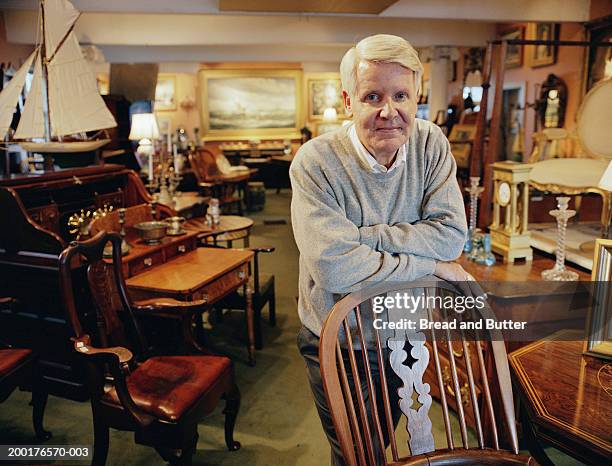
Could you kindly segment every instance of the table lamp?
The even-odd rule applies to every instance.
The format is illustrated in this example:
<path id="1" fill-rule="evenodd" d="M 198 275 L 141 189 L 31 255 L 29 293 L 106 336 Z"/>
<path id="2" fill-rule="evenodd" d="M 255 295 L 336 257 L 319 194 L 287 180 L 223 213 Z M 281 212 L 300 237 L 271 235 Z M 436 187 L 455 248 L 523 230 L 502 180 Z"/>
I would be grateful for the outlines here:
<path id="1" fill-rule="evenodd" d="M 612 212 L 612 161 L 611 161 L 599 182 L 598 185 L 599 188 L 606 191 L 607 208 L 608 210 L 604 227 L 603 238 L 610 238 L 610 231 Z M 606 207 L 604 204 L 604 208 Z"/>
<path id="2" fill-rule="evenodd" d="M 154 150 L 152 140 L 159 138 L 159 131 L 156 119 L 154 113 L 141 113 L 132 115 L 131 130 L 129 136 L 130 140 L 139 140 L 139 145 L 136 152 L 140 158 L 148 157 L 148 179 L 150 183 L 153 179 L 153 158 Z"/>

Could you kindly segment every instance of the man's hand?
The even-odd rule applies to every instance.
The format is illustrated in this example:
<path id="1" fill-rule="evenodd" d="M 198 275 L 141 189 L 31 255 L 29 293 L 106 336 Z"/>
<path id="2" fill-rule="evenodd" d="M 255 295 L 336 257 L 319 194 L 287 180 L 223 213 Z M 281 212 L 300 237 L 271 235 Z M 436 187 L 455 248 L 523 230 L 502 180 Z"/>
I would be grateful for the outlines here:
<path id="1" fill-rule="evenodd" d="M 444 280 L 454 282 L 470 281 L 475 279 L 471 275 L 466 272 L 459 264 L 452 262 L 436 262 L 436 266 L 435 268 L 434 275 Z"/>

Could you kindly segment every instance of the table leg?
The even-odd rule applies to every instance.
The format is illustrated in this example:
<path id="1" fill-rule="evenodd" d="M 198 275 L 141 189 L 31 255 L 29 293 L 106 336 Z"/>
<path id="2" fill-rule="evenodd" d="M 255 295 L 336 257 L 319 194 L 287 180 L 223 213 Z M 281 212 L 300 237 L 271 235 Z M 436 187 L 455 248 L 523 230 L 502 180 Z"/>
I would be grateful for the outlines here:
<path id="1" fill-rule="evenodd" d="M 554 464 L 547 455 L 545 451 L 538 441 L 537 436 L 532 423 L 525 408 L 521 401 L 519 408 L 522 432 L 527 445 L 527 448 L 529 452 L 538 463 L 542 466 L 554 466 Z"/>
<path id="2" fill-rule="evenodd" d="M 255 366 L 255 339 L 254 316 L 252 294 L 253 292 L 247 284 L 244 284 L 243 290 L 246 302 L 246 310 L 245 314 L 247 326 L 248 346 L 249 365 Z"/>

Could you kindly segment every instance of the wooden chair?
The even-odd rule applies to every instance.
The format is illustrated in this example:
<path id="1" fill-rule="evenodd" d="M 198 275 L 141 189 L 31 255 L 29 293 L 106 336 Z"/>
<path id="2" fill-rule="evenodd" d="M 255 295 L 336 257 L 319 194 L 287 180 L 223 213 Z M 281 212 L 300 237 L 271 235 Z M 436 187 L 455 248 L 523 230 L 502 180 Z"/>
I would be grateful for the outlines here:
<path id="1" fill-rule="evenodd" d="M 189 158 L 191 166 L 198 182 L 198 186 L 205 190 L 205 195 L 211 195 L 219 199 L 221 206 L 234 206 L 238 215 L 243 215 L 242 206 L 243 194 L 247 184 L 253 172 L 253 170 L 228 174 L 223 174 L 219 169 L 217 165 L 215 155 L 211 152 L 205 149 L 199 149 L 195 152 L 190 153 Z"/>
<path id="2" fill-rule="evenodd" d="M 87 370 L 94 425 L 94 448 L 93 465 L 105 465 L 109 440 L 109 428 L 134 431 L 136 443 L 154 446 L 163 459 L 173 464 L 190 464 L 198 440 L 197 425 L 201 418 L 212 411 L 223 396 L 226 400 L 225 439 L 228 450 L 238 450 L 241 444 L 233 440 L 233 431 L 240 404 L 240 394 L 235 383 L 232 362 L 226 357 L 203 355 L 147 357 L 147 345 L 135 315 L 155 313 L 161 315 L 188 316 L 182 319 L 190 334 L 193 316 L 201 313 L 206 303 L 202 301 L 189 303 L 166 299 L 133 305 L 128 296 L 121 269 L 120 238 L 116 233 L 101 233 L 90 240 L 80 243 L 72 243 L 60 256 L 60 283 L 74 334 L 74 348 L 84 361 Z M 87 277 L 95 305 L 96 324 L 91 325 L 91 320 L 85 317 L 93 311 L 81 309 L 78 313 L 73 295 L 71 269 L 80 259 L 80 254 L 88 261 Z M 104 246 L 109 240 L 113 245 L 113 265 L 102 260 Z M 92 332 L 94 340 L 87 334 L 86 330 Z M 139 358 L 133 356 L 132 349 Z"/>
<path id="3" fill-rule="evenodd" d="M 4 402 L 18 386 L 29 386 L 32 390 L 32 397 L 33 413 L 32 417 L 34 429 L 38 440 L 43 441 L 50 439 L 52 435 L 43 428 L 43 423 L 44 411 L 47 400 L 47 393 L 42 389 L 40 380 L 37 375 L 36 362 L 33 351 L 29 349 L 19 349 L 0 344 L 0 403 Z M 13 298 L 0 298 L 0 306 L 4 306 L 13 305 Z"/>
<path id="4" fill-rule="evenodd" d="M 459 362 L 453 351 L 449 351 L 450 374 L 443 374 L 441 367 L 440 344 L 445 342 L 451 348 L 451 332 L 408 330 L 389 331 L 373 330 L 373 319 L 398 321 L 398 317 L 404 318 L 409 312 L 397 313 L 397 309 L 374 314 L 372 298 L 400 293 L 428 296 L 462 296 L 447 282 L 422 281 L 410 283 L 383 283 L 346 296 L 334 306 L 322 330 L 319 353 L 323 384 L 335 430 L 346 464 L 350 466 L 397 465 L 529 465 L 538 464 L 531 458 L 519 456 L 511 382 L 505 346 L 499 334 L 491 335 L 491 360 L 486 363 L 480 341 L 474 341 L 474 349 L 469 349 L 463 331 L 455 339 L 463 346 L 464 368 L 459 368 Z M 430 385 L 423 380 L 431 359 L 435 368 L 428 374 L 439 390 L 448 448 L 436 450 L 429 417 L 431 402 Z M 445 381 L 450 376 L 459 417 L 461 446 L 454 444 Z M 409 436 L 409 453 L 401 455 L 395 434 L 394 415 L 397 421 L 400 414 L 406 417 Z M 469 396 L 474 413 L 478 445 L 469 445 L 463 396 Z M 494 408 L 499 399 L 512 451 L 500 449 L 500 445 L 505 438 L 498 430 Z M 445 311 L 430 304 L 417 318 L 448 320 L 447 311 L 458 317 L 453 310 Z M 497 379 L 487 379 L 487 369 L 494 364 L 497 370 Z M 482 389 L 479 403 L 475 382 L 480 374 Z M 392 459 L 388 460 L 381 445 L 390 445 Z M 393 397 L 402 411 L 393 413 L 391 401 Z M 467 380 L 467 387 L 460 382 L 459 371 Z M 413 361 L 411 365 L 404 363 L 409 356 Z M 493 448 L 484 446 L 488 439 Z M 432 359 L 426 341 L 434 354 Z M 486 418 L 490 425 L 482 422 Z"/>
<path id="5" fill-rule="evenodd" d="M 260 273 L 259 266 L 259 255 L 262 253 L 270 253 L 274 251 L 275 247 L 255 247 L 250 249 L 255 253 L 253 261 L 253 268 L 247 289 L 252 292 L 252 303 L 254 315 L 255 343 L 255 348 L 260 350 L 263 346 L 263 342 L 261 326 L 261 310 L 268 304 L 268 313 L 269 325 L 273 327 L 276 325 L 275 300 L 275 278 L 273 274 L 266 274 Z M 221 308 L 246 310 L 246 298 L 242 291 L 236 291 L 223 299 L 217 307 Z"/>

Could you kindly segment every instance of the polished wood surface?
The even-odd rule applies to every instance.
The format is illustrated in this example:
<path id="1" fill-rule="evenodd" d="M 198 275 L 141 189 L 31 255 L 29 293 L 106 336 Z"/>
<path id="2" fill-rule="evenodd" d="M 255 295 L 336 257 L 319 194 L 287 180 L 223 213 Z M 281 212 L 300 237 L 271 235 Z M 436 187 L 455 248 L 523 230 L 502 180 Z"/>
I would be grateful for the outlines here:
<path id="1" fill-rule="evenodd" d="M 609 464 L 612 453 L 612 365 L 606 361 L 582 354 L 584 342 L 580 333 L 557 333 L 554 339 L 538 341 L 511 353 L 509 358 L 519 395 L 528 412 L 528 422 L 536 427 L 536 436 L 541 440 L 552 443 L 555 447 L 580 460 L 594 465 Z M 530 427 L 524 424 L 525 429 Z"/>
<path id="2" fill-rule="evenodd" d="M 175 293 L 188 294 L 193 292 L 237 267 L 250 261 L 254 253 L 247 250 L 199 248 L 135 276 L 127 280 L 128 287 L 132 289 L 143 289 L 173 294 Z"/>
<path id="3" fill-rule="evenodd" d="M 513 264 L 503 264 L 500 256 L 496 256 L 497 260 L 496 264 L 490 267 L 480 265 L 468 259 L 466 254 L 462 254 L 457 261 L 466 271 L 475 277 L 478 282 L 533 282 L 544 281 L 541 277 L 541 272 L 553 267 L 555 262 L 553 259 L 535 254 L 534 255 L 533 261 L 517 261 Z M 570 266 L 566 266 L 570 270 L 576 271 L 579 275 L 579 280 L 590 281 L 590 274 Z"/>

